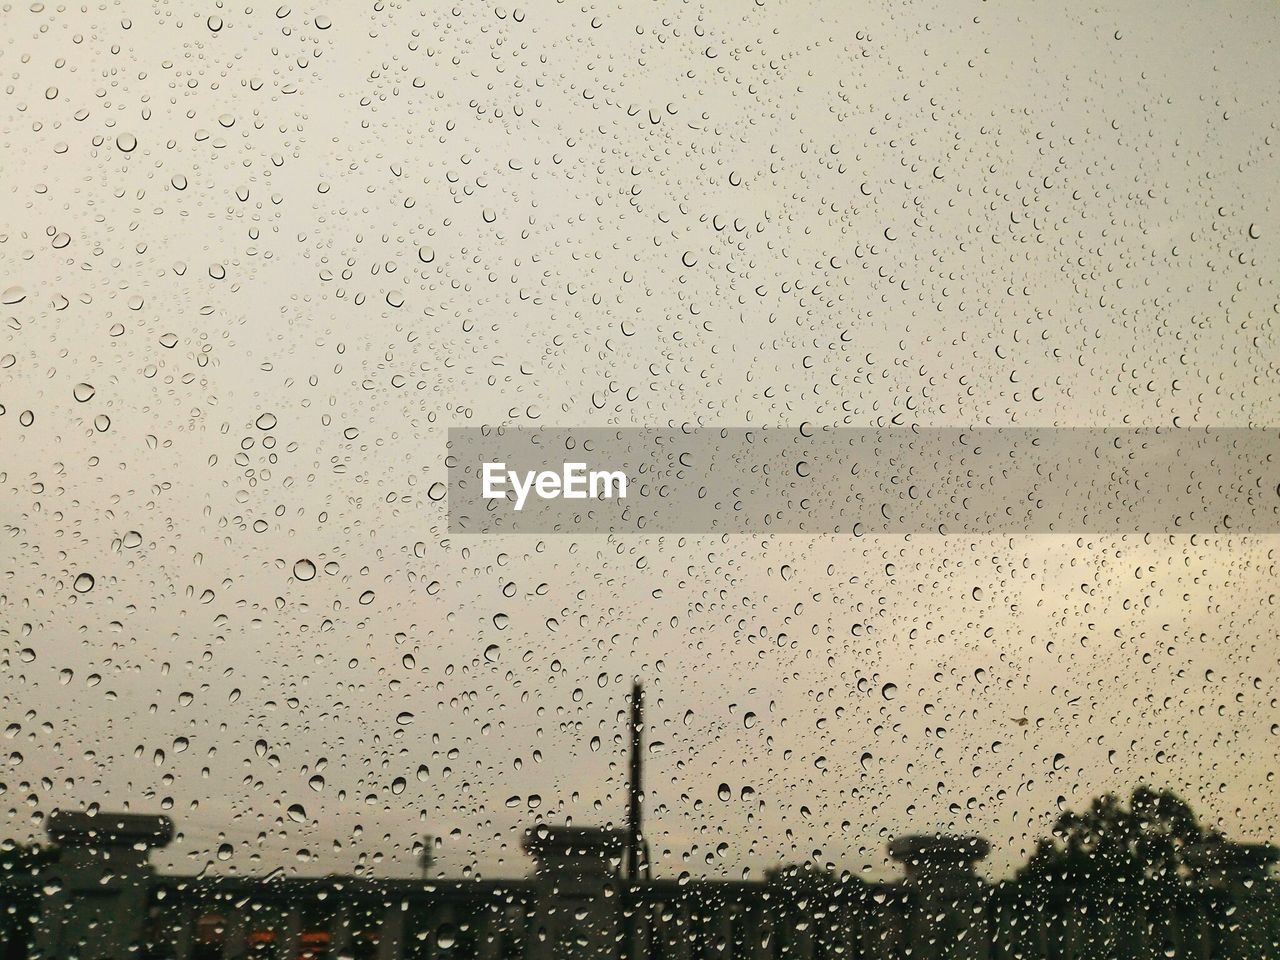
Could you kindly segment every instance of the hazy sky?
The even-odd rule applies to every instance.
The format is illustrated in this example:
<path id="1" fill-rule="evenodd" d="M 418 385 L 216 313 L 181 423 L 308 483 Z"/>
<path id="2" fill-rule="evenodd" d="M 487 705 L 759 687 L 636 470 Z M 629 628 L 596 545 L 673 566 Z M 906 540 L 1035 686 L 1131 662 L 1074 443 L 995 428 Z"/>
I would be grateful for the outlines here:
<path id="1" fill-rule="evenodd" d="M 538 817 L 601 824 L 625 811 L 624 699 L 635 674 L 649 689 L 649 819 L 659 874 L 729 874 L 803 858 L 887 876 L 884 843 L 903 831 L 976 832 L 993 840 L 996 873 L 1019 861 L 1060 809 L 1141 780 L 1178 789 L 1229 835 L 1266 840 L 1276 820 L 1279 662 L 1276 537 L 450 537 L 438 484 L 448 426 L 773 425 L 1280 425 L 1276 180 L 1280 15 L 1273 3 L 1100 8 L 1038 3 L 733 3 L 329 4 L 12 4 L 0 8 L 4 135 L 0 363 L 0 705 L 8 763 L 0 783 L 3 835 L 32 838 L 57 806 L 170 811 L 182 835 L 158 860 L 178 870 L 412 873 L 414 840 L 441 835 L 444 870 L 523 873 L 518 831 Z"/>

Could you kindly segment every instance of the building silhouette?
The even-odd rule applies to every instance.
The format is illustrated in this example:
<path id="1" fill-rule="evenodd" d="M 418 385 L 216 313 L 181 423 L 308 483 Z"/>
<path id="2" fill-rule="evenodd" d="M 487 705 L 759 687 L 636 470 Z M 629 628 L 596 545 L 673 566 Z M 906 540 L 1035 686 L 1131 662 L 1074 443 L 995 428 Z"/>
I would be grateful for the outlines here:
<path id="1" fill-rule="evenodd" d="M 905 872 L 896 882 L 871 883 L 800 868 L 776 871 L 761 881 L 634 879 L 627 875 L 628 830 L 539 825 L 525 832 L 524 847 L 535 864 L 531 876 L 516 880 L 160 876 L 149 866 L 149 852 L 170 842 L 174 826 L 166 816 L 57 811 L 48 818 L 47 833 L 59 852 L 57 858 L 3 878 L 0 892 L 0 959 L 13 960 L 237 960 L 250 957 L 277 960 L 578 960 L 917 960 L 1084 960 L 1088 958 L 1263 960 L 1280 956 L 1280 889 L 1267 871 L 1277 852 L 1269 846 L 1210 841 L 1188 852 L 1193 868 L 1173 889 L 1079 889 L 1069 884 L 986 883 L 973 869 L 989 847 L 975 837 L 915 836 L 896 839 L 888 848 Z"/>
<path id="2" fill-rule="evenodd" d="M 974 868 L 990 852 L 988 841 L 972 836 L 916 835 L 893 839 L 887 853 L 904 868 L 898 881 L 877 884 L 800 867 L 773 871 L 761 881 L 651 879 L 643 823 L 643 692 L 638 682 L 631 691 L 628 815 L 623 829 L 539 824 L 525 831 L 523 845 L 535 868 L 521 880 L 446 880 L 431 877 L 433 836 L 423 837 L 422 879 L 161 876 L 150 867 L 150 851 L 168 845 L 175 833 L 168 816 L 54 811 L 45 826 L 57 856 L 32 857 L 0 873 L 0 960 L 656 960 L 1280 960 L 1280 883 L 1268 873 L 1279 852 L 1268 844 L 1241 844 L 1201 835 L 1189 807 L 1173 795 L 1139 787 L 1131 804 L 1183 826 L 1177 869 L 1125 857 L 1131 833 L 1107 847 L 1120 858 L 1035 859 L 1035 868 L 1006 883 L 989 885 Z M 1114 820 L 1118 801 L 1109 796 L 1103 807 Z M 1136 827 L 1138 836 L 1156 824 L 1150 820 Z"/>

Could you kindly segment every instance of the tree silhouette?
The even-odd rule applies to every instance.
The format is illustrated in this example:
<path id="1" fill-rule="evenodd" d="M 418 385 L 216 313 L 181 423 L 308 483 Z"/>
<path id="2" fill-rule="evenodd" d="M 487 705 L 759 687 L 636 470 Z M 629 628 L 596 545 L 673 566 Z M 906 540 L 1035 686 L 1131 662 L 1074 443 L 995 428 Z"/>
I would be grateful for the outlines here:
<path id="1" fill-rule="evenodd" d="M 1188 846 L 1208 838 L 1190 805 L 1172 791 L 1139 786 L 1133 790 L 1127 807 L 1114 793 L 1094 799 L 1086 813 L 1062 813 L 1054 826 L 1052 839 L 1042 839 L 1026 866 L 1017 874 L 1016 882 L 1040 885 L 1066 886 L 1103 893 L 1109 898 L 1117 895 L 1162 892 L 1166 897 L 1181 886 L 1186 873 L 1183 857 Z"/>

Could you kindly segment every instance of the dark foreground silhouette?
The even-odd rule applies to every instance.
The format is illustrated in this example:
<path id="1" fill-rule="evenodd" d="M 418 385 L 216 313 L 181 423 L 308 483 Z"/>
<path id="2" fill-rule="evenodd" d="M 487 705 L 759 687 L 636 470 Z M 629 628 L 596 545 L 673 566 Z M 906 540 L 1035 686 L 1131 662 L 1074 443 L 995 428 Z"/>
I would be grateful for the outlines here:
<path id="1" fill-rule="evenodd" d="M 992 886 L 973 869 L 990 847 L 977 837 L 909 836 L 890 842 L 889 853 L 905 870 L 902 880 L 881 884 L 801 866 L 777 868 L 761 882 L 648 880 L 623 867 L 629 840 L 624 831 L 539 825 L 526 832 L 525 847 L 536 867 L 529 879 L 511 881 L 187 877 L 154 874 L 148 852 L 171 841 L 173 825 L 165 816 L 55 812 L 48 820 L 49 847 L 6 844 L 0 854 L 0 960 L 165 960 L 394 958 L 660 960 L 897 960 L 1147 960 L 1157 958 L 1252 960 L 1280 957 L 1280 884 L 1268 873 L 1277 851 L 1266 844 L 1239 844 L 1204 829 L 1189 805 L 1171 792 L 1138 787 L 1127 801 L 1104 795 L 1082 813 L 1064 813 L 1015 877 Z"/>

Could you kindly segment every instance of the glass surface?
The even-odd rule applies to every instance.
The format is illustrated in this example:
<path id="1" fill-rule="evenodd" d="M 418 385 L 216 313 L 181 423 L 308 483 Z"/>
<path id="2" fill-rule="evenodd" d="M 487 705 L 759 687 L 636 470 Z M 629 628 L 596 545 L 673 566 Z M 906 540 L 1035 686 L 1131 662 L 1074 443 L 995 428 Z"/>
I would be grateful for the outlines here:
<path id="1" fill-rule="evenodd" d="M 1280 957 L 1280 899 L 1275 872 L 1280 732 L 1280 314 L 1277 191 L 1280 11 L 1273 5 L 737 2 L 200 4 L 14 2 L 0 6 L 1 227 L 0 233 L 0 960 L 135 958 L 668 958 L 674 960 Z"/>

